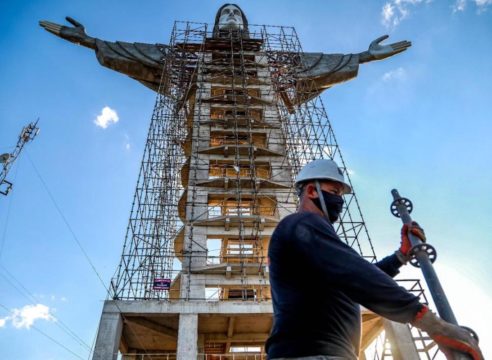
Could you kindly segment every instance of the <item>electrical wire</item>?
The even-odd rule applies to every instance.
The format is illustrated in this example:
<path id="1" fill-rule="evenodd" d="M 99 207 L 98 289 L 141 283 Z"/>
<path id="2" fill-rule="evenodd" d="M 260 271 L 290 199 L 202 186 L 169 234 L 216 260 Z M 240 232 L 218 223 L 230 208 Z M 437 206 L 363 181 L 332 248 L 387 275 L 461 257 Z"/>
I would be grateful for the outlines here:
<path id="1" fill-rule="evenodd" d="M 94 349 L 97 337 L 97 330 L 94 335 L 94 336 L 89 352 L 87 359 L 87 360 L 91 360 L 90 359 L 93 354 Z"/>
<path id="2" fill-rule="evenodd" d="M 54 338 L 47 334 L 45 332 L 33 325 L 29 327 L 35 330 L 50 340 L 73 355 L 78 358 L 84 360 L 82 357 Z M 10 310 L 4 305 L 0 303 L 0 307 L 1 307 L 9 313 L 10 313 Z"/>
<path id="3" fill-rule="evenodd" d="M 30 291 L 0 262 L 0 267 L 15 281 L 23 289 L 24 293 L 8 278 L 4 275 L 0 273 L 1 276 L 16 290 L 23 296 L 31 302 L 36 303 L 38 301 L 34 295 Z M 90 349 L 90 347 L 74 332 L 60 319 L 53 316 L 56 320 L 55 324 L 71 337 L 77 342 L 88 349 Z M 13 199 L 14 196 L 11 195 L 9 201 L 4 229 L 0 246 L 0 259 L 3 252 L 9 221 Z M 17 164 L 13 179 L 16 180 L 20 167 L 20 162 L 17 162 Z"/>
<path id="4" fill-rule="evenodd" d="M 19 286 L 24 290 L 22 291 L 8 278 L 4 274 L 0 273 L 0 277 L 1 276 L 20 294 L 30 302 L 34 305 L 40 301 L 17 279 L 15 277 L 5 266 L 0 264 L 0 266 L 10 277 L 16 281 Z M 55 321 L 55 325 L 59 327 L 63 331 L 75 341 L 86 349 L 86 351 L 90 351 L 89 345 L 82 339 L 67 325 L 59 318 L 51 314 Z"/>
<path id="5" fill-rule="evenodd" d="M 74 240 L 83 254 L 86 260 L 96 275 L 108 295 L 110 294 L 110 290 L 105 284 L 101 276 L 95 267 L 88 254 L 85 250 L 69 223 L 48 187 L 42 176 L 32 160 L 28 151 L 26 151 L 28 159 L 36 173 L 44 188 L 48 194 L 52 202 L 63 221 L 69 230 Z M 123 312 L 117 303 L 118 302 L 114 302 L 115 307 L 116 306 L 122 317 L 124 321 L 125 319 Z M 136 338 L 142 348 L 143 351 L 147 352 L 146 348 L 142 344 L 138 336 Z M 129 327 L 130 331 L 135 332 Z"/>
<path id="6" fill-rule="evenodd" d="M 69 223 L 55 199 L 44 180 L 39 171 L 32 160 L 28 151 L 26 151 L 28 159 L 36 173 L 44 188 L 48 194 L 50 199 L 55 207 L 72 236 L 73 239 L 83 254 L 85 258 L 103 286 L 109 294 L 109 290 L 106 286 L 101 276 L 95 267 L 89 256 L 87 252 L 82 245 Z"/>

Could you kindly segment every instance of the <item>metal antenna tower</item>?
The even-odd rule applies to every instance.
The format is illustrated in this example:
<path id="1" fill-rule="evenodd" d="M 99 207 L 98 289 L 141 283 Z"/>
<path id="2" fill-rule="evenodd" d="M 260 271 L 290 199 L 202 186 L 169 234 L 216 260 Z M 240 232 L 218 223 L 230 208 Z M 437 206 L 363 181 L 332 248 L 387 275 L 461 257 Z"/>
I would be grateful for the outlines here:
<path id="1" fill-rule="evenodd" d="M 0 155 L 0 163 L 4 165 L 0 174 L 0 194 L 5 196 L 9 194 L 13 186 L 12 182 L 7 181 L 6 178 L 11 167 L 20 154 L 25 144 L 32 140 L 36 137 L 39 132 L 39 128 L 37 126 L 39 119 L 24 127 L 19 136 L 18 141 L 14 149 L 11 153 L 5 153 Z"/>
<path id="2" fill-rule="evenodd" d="M 126 359 L 218 359 L 264 359 L 263 346 L 272 325 L 272 312 L 268 277 L 267 250 L 269 239 L 278 221 L 296 210 L 297 200 L 293 187 L 293 180 L 302 166 L 313 159 L 330 158 L 342 165 L 346 178 L 351 179 L 321 99 L 313 95 L 314 83 L 303 76 L 303 50 L 293 27 L 249 26 L 249 38 L 233 31 L 214 38 L 209 24 L 176 21 L 163 62 L 163 73 L 152 117 L 120 263 L 111 284 L 111 299 L 105 302 L 93 359 L 116 359 L 119 350 Z M 341 238 L 371 262 L 376 256 L 355 193 L 345 196 L 345 209 L 336 230 Z M 378 337 L 385 328 L 395 350 L 399 348 L 402 337 L 413 345 L 413 337 L 408 327 L 384 321 L 376 315 L 367 311 L 363 315 L 363 350 L 377 343 Z M 418 280 L 406 280 L 407 289 L 423 294 Z M 419 359 L 415 345 L 413 351 L 403 359 Z M 382 358 L 376 350 L 374 358 Z"/>

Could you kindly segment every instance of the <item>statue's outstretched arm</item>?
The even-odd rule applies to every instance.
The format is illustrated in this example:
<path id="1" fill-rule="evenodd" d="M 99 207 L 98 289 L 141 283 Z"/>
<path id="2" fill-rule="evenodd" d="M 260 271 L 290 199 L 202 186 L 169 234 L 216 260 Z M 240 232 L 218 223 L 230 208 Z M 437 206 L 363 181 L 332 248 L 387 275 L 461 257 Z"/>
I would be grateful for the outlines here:
<path id="1" fill-rule="evenodd" d="M 402 41 L 394 43 L 387 45 L 381 45 L 380 43 L 385 40 L 390 36 L 384 35 L 375 40 L 371 42 L 371 43 L 367 51 L 365 51 L 359 54 L 359 63 L 363 63 L 372 61 L 377 60 L 381 60 L 390 57 L 406 50 L 412 45 L 410 41 Z"/>
<path id="2" fill-rule="evenodd" d="M 387 45 L 380 45 L 382 41 L 388 38 L 388 35 L 384 35 L 371 42 L 368 50 L 357 54 L 338 54 L 304 53 L 301 54 L 301 61 L 303 65 L 303 69 L 297 72 L 297 97 L 291 102 L 295 105 L 305 102 L 315 97 L 325 90 L 335 85 L 351 80 L 357 76 L 359 65 L 370 61 L 381 60 L 407 50 L 411 46 L 411 42 L 407 41 L 402 41 Z"/>
<path id="3" fill-rule="evenodd" d="M 66 17 L 66 20 L 74 26 L 65 26 L 50 22 L 45 20 L 39 22 L 40 26 L 46 30 L 62 38 L 72 42 L 92 49 L 96 49 L 96 39 L 87 35 L 85 31 L 85 27 L 80 23 L 70 17 Z"/>
<path id="4" fill-rule="evenodd" d="M 155 91 L 159 89 L 162 78 L 163 64 L 167 56 L 168 50 L 168 46 L 161 44 L 129 43 L 120 41 L 112 42 L 103 40 L 88 36 L 83 25 L 70 17 L 66 17 L 67 21 L 74 26 L 65 26 L 46 21 L 40 21 L 40 26 L 46 30 L 62 38 L 77 44 L 93 49 L 100 64 L 115 71 L 129 76 Z"/>

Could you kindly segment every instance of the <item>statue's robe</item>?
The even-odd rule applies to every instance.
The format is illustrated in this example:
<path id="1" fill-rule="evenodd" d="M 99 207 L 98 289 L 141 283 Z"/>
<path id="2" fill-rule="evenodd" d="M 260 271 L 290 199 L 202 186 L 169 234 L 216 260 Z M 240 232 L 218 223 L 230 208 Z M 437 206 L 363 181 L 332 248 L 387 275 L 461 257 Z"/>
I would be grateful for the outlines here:
<path id="1" fill-rule="evenodd" d="M 161 44 L 153 44 L 118 42 L 110 42 L 96 39 L 96 56 L 101 65 L 127 75 L 153 90 L 158 92 L 161 81 L 163 67 L 169 51 L 169 46 Z M 297 105 L 305 102 L 317 96 L 323 91 L 334 85 L 350 80 L 357 76 L 359 64 L 359 55 L 355 54 L 345 55 L 341 54 L 301 53 L 301 61 L 302 65 L 297 73 L 297 96 L 292 101 L 292 105 Z"/>
<path id="2" fill-rule="evenodd" d="M 169 50 L 169 46 L 158 44 L 132 43 L 122 42 L 110 42 L 96 39 L 96 55 L 100 64 L 111 69 L 124 74 L 140 82 L 147 87 L 158 92 L 161 80 L 164 63 Z"/>
<path id="3" fill-rule="evenodd" d="M 335 85 L 352 79 L 356 77 L 358 73 L 359 63 L 359 54 L 349 54 L 345 55 L 341 54 L 305 53 L 301 55 L 301 62 L 303 66 L 303 70 L 297 72 L 297 88 L 298 92 L 295 103 L 300 104 L 305 102 L 317 96 L 323 91 Z"/>

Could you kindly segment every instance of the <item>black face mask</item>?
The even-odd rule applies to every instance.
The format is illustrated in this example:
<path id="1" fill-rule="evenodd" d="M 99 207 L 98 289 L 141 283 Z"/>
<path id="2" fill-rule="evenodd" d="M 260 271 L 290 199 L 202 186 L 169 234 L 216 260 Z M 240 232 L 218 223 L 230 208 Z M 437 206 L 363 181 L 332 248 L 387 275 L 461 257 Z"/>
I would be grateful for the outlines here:
<path id="1" fill-rule="evenodd" d="M 344 201 L 342 196 L 337 195 L 321 190 L 322 196 L 323 196 L 326 207 L 328 214 L 329 220 L 332 224 L 337 221 L 343 208 Z M 320 197 L 313 199 L 314 204 L 322 211 L 323 211 L 321 204 Z"/>

